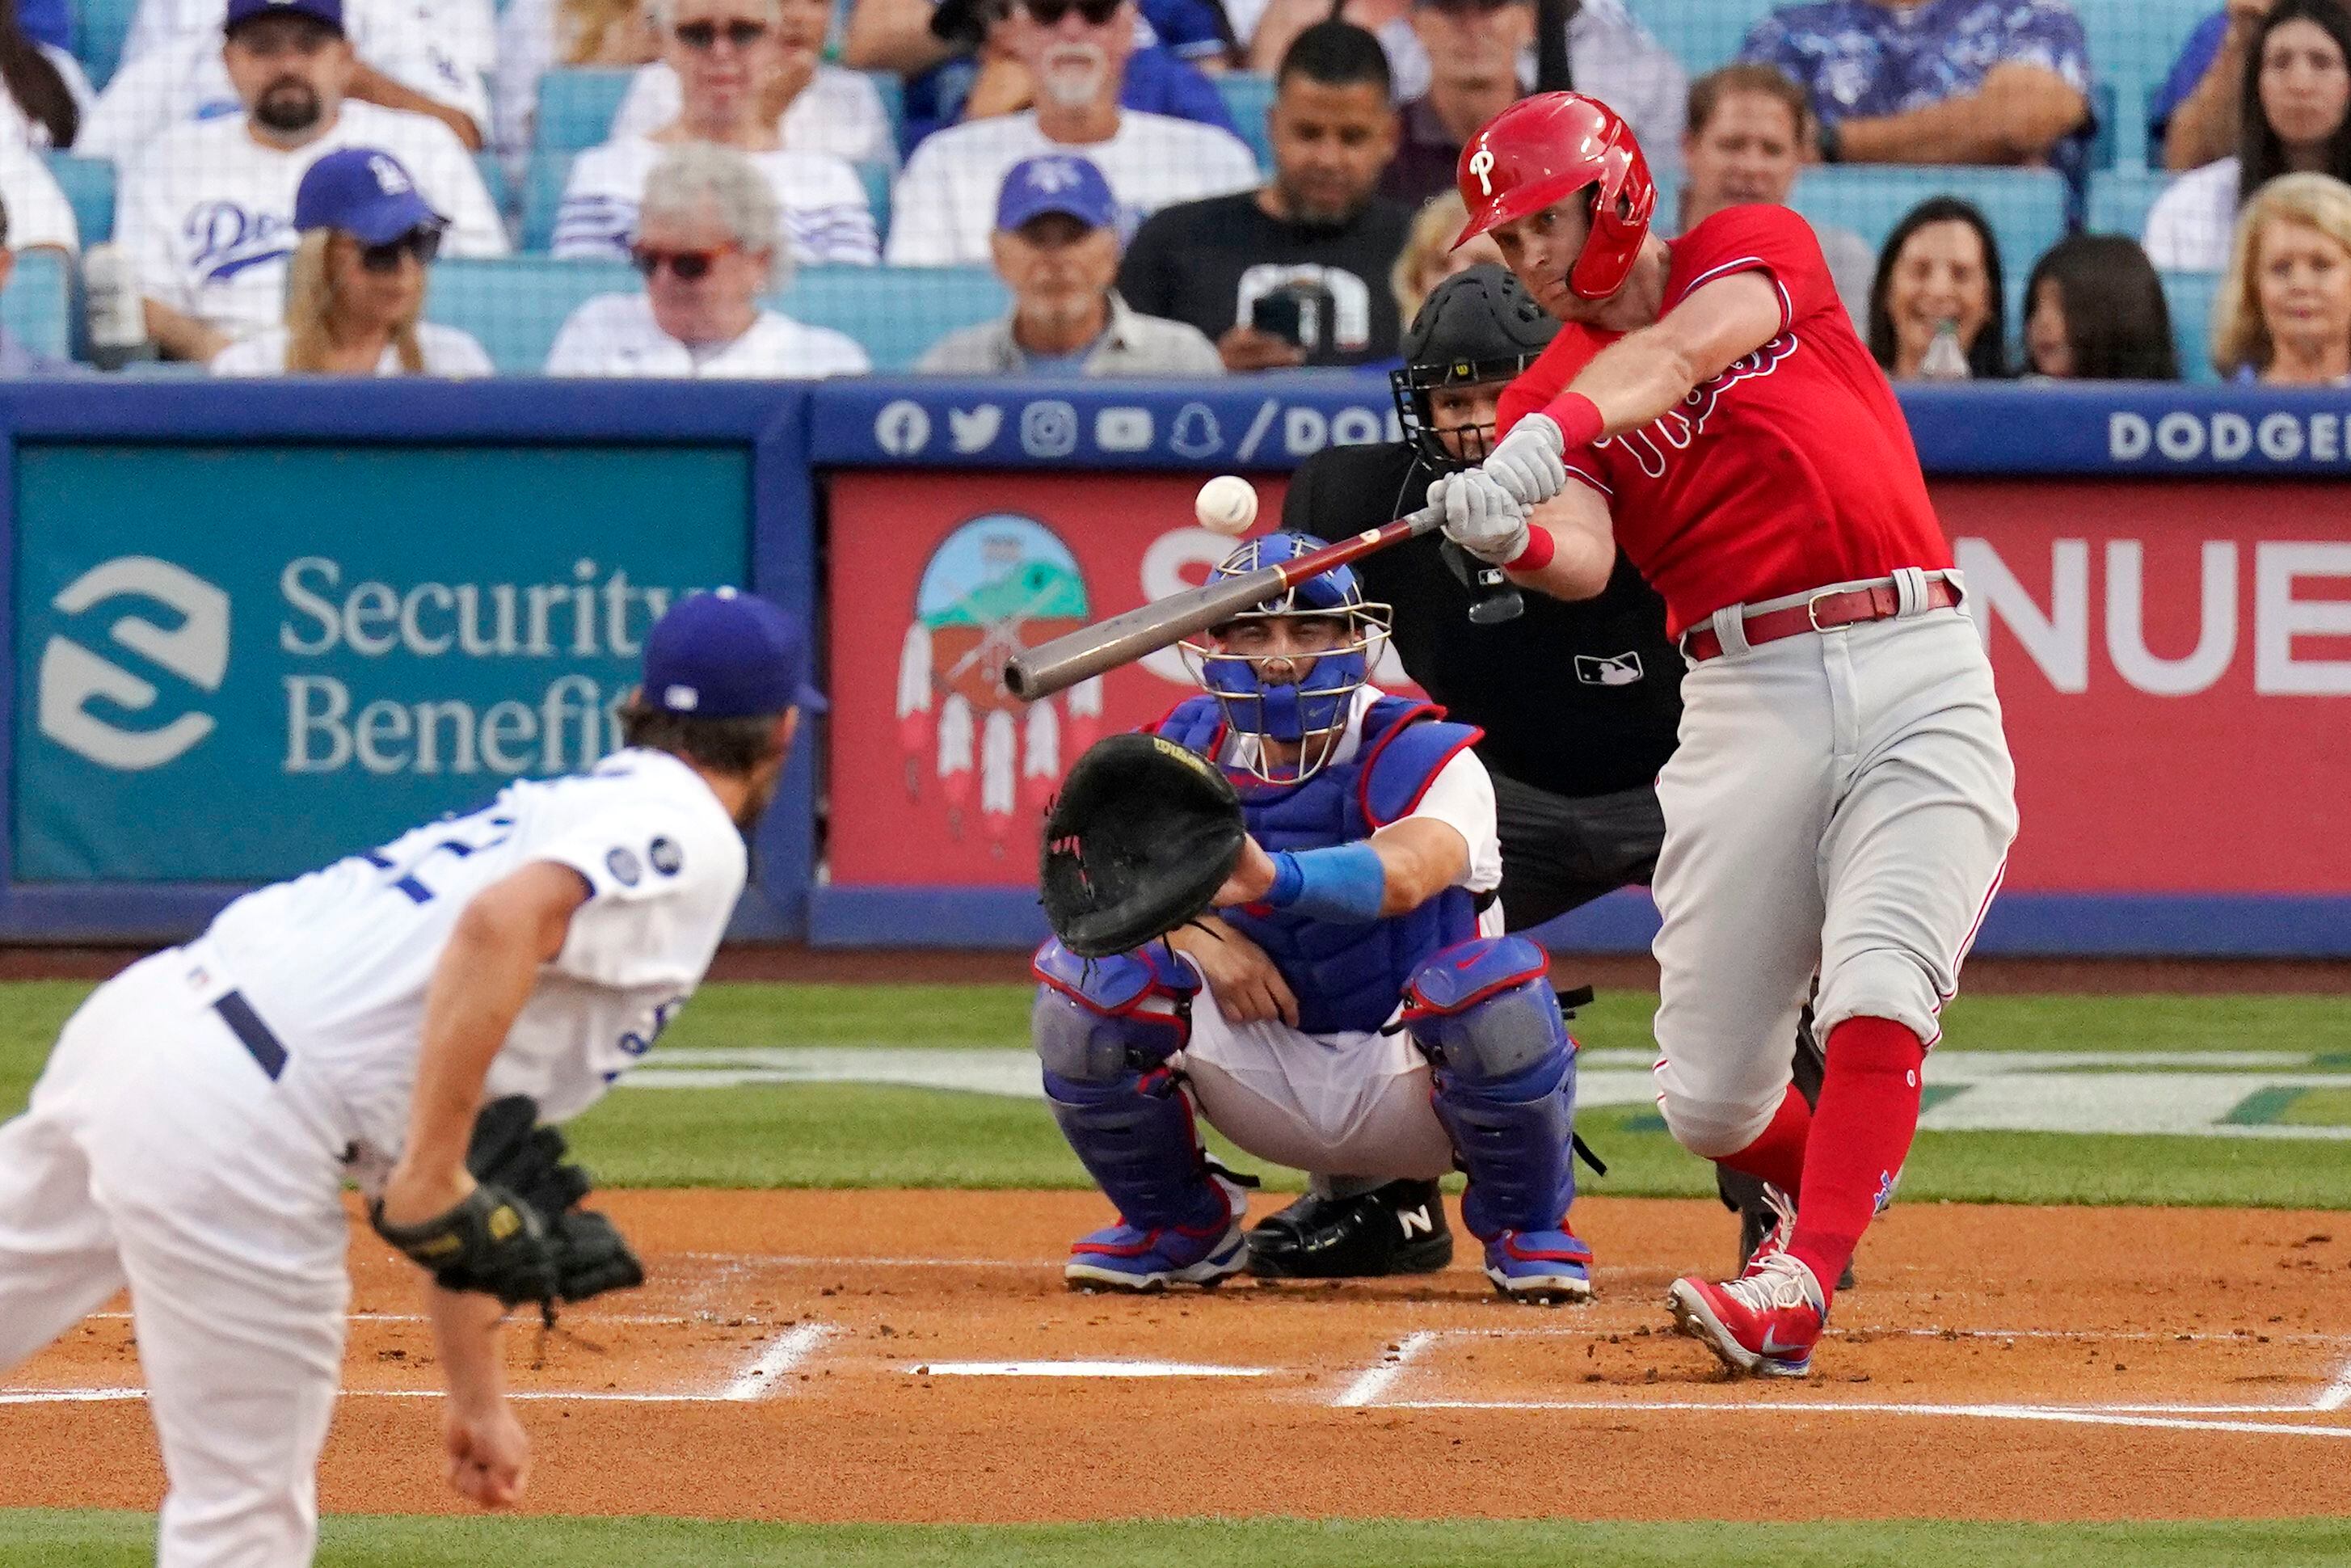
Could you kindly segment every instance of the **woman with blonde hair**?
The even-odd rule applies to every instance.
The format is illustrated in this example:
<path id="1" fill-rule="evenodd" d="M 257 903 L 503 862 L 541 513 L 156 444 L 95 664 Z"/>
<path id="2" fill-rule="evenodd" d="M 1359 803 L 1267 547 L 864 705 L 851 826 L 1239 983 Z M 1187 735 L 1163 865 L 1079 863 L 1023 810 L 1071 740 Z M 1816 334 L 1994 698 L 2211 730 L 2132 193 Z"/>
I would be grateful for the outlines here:
<path id="1" fill-rule="evenodd" d="M 1437 284 L 1479 263 L 1501 264 L 1500 251 L 1489 237 L 1482 235 L 1457 250 L 1449 247 L 1468 221 L 1466 206 L 1457 192 L 1447 191 L 1430 198 L 1417 212 L 1390 275 L 1391 287 L 1399 306 L 1400 319 L 1409 324 Z"/>
<path id="2" fill-rule="evenodd" d="M 229 345 L 210 361 L 214 376 L 300 374 L 471 376 L 494 374 L 494 366 L 477 341 L 462 330 L 421 320 L 428 267 L 437 253 L 445 220 L 423 200 L 405 169 L 389 152 L 357 147 L 329 153 L 309 168 L 298 187 L 293 222 L 303 236 L 288 266 L 284 323 Z"/>
<path id="3" fill-rule="evenodd" d="M 2238 218 L 2230 268 L 2214 305 L 2213 362 L 2222 377 L 2270 385 L 2351 386 L 2351 186 L 2323 173 L 2294 173 L 2273 180 L 2255 192 Z"/>

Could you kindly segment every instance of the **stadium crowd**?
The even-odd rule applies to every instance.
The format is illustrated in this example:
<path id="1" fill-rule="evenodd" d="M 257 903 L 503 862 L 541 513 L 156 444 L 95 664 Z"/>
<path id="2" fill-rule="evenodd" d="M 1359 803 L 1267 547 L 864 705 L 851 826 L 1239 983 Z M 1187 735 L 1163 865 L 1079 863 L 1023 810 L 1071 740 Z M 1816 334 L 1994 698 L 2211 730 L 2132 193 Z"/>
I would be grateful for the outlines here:
<path id="1" fill-rule="evenodd" d="M 2351 26 L 2341 0 L 0 0 L 0 374 L 88 373 L 90 360 L 147 372 L 807 377 L 893 370 L 1035 376 L 1244 374 L 1291 366 L 1387 368 L 1427 289 L 1492 249 L 1447 247 L 1462 219 L 1453 169 L 1475 128 L 1525 91 L 1564 84 L 1607 99 L 1634 124 L 1665 189 L 1658 224 L 1677 233 L 1736 203 L 1783 203 L 1812 219 L 1846 307 L 1894 378 L 2173 379 L 2183 373 L 2276 384 L 2351 384 Z M 2102 75 L 2084 14 L 2137 29 L 2168 68 Z M 1700 14 L 1733 34 L 1697 49 Z"/>

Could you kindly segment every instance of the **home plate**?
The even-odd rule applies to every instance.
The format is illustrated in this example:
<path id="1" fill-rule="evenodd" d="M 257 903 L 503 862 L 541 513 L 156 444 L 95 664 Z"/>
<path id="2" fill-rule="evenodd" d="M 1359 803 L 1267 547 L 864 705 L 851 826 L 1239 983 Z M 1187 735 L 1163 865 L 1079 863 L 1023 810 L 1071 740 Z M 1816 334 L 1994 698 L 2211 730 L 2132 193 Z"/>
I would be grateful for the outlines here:
<path id="1" fill-rule="evenodd" d="M 1178 1377 L 1254 1377 L 1267 1375 L 1272 1369 L 1168 1362 L 1102 1360 L 1052 1360 L 1045 1361 L 979 1362 L 940 1362 L 912 1365 L 906 1369 L 910 1374 L 935 1376 L 1126 1378 Z"/>

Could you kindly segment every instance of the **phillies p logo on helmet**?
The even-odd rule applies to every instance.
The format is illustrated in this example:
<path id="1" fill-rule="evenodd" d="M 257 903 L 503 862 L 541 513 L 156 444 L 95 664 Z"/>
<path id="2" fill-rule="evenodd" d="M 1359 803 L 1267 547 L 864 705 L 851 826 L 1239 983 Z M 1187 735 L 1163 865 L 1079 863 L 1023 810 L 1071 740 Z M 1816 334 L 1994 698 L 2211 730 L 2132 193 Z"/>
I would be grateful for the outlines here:
<path id="1" fill-rule="evenodd" d="M 1636 140 L 1622 118 L 1600 100 L 1574 92 L 1552 92 L 1519 99 L 1482 128 L 1467 147 L 1458 172 L 1458 186 L 1470 216 L 1455 247 L 1497 226 L 1537 213 L 1588 187 L 1593 190 L 1591 233 L 1568 278 L 1569 288 L 1579 299 L 1604 300 L 1623 287 L 1646 238 L 1656 200 L 1656 189 Z"/>

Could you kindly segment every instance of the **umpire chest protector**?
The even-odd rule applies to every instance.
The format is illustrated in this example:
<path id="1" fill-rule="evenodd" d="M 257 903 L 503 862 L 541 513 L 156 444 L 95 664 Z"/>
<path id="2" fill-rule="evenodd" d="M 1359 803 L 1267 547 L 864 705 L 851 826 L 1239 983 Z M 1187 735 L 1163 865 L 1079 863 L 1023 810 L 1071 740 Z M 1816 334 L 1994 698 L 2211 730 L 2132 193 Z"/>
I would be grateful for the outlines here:
<path id="1" fill-rule="evenodd" d="M 1428 955 L 1477 935 L 1478 898 L 1455 885 L 1405 914 L 1361 925 L 1312 919 L 1256 904 L 1225 909 L 1221 915 L 1265 950 L 1298 998 L 1300 1029 L 1310 1035 L 1377 1030 L 1395 1013 L 1406 982 Z M 1375 700 L 1363 716 L 1357 750 L 1350 760 L 1327 764 L 1301 784 L 1270 787 L 1246 778 L 1234 778 L 1249 832 L 1269 852 L 1315 850 L 1365 840 L 1377 830 L 1409 814 L 1445 764 L 1480 738 L 1478 728 L 1443 720 L 1443 709 L 1423 702 L 1384 695 Z M 1180 705 L 1155 726 L 1157 733 L 1216 761 L 1229 734 L 1215 698 L 1202 695 Z"/>

